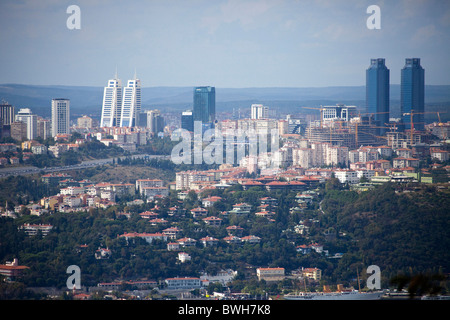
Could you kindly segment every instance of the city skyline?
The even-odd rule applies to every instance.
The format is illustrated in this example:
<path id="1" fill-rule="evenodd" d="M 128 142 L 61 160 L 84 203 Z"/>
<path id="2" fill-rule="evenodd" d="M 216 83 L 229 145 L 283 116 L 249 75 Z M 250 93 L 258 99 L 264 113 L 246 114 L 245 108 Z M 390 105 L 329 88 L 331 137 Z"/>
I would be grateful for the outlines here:
<path id="1" fill-rule="evenodd" d="M 405 57 L 420 57 L 427 72 L 427 84 L 450 85 L 450 75 L 447 54 L 450 48 L 450 3 L 443 1 L 393 1 L 387 2 L 359 1 L 237 1 L 233 0 L 208 2 L 200 0 L 183 2 L 136 2 L 124 4 L 117 2 L 79 2 L 81 21 L 79 30 L 71 30 L 65 25 L 70 15 L 66 13 L 69 3 L 49 1 L 31 2 L 2 1 L 0 5 L 0 19 L 3 32 L 0 37 L 7 50 L 2 53 L 0 83 L 14 83 L 18 84 L 104 86 L 104 76 L 116 67 L 124 78 L 132 78 L 131 70 L 137 69 L 146 86 L 195 86 L 206 85 L 235 88 L 258 87 L 319 87 L 364 85 L 365 79 L 360 70 L 366 69 L 368 58 L 385 57 L 391 70 L 401 70 Z M 366 12 L 368 7 L 375 4 L 381 8 L 381 29 L 368 29 L 366 23 L 370 15 Z M 391 83 L 400 85 L 400 74 L 392 74 Z M 64 54 L 54 50 L 55 46 L 65 47 Z"/>

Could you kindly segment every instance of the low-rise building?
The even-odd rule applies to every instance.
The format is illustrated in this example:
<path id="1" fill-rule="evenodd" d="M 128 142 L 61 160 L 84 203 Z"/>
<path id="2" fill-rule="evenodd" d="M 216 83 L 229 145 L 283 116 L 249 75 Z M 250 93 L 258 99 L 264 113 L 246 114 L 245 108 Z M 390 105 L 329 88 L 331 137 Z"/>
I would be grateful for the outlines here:
<path id="1" fill-rule="evenodd" d="M 29 269 L 29 267 L 19 265 L 18 261 L 19 260 L 15 259 L 11 262 L 6 262 L 6 264 L 2 265 L 0 265 L 0 275 L 4 276 L 8 280 L 15 280 L 20 277 L 22 276 L 23 272 L 27 269 Z"/>
<path id="2" fill-rule="evenodd" d="M 193 217 L 194 218 L 198 218 L 205 217 L 207 215 L 208 211 L 209 210 L 199 207 L 195 208 L 194 208 L 190 211 Z"/>
<path id="3" fill-rule="evenodd" d="M 186 262 L 191 260 L 191 256 L 187 253 L 185 252 L 179 252 L 178 255 L 177 259 L 182 263 Z"/>
<path id="4" fill-rule="evenodd" d="M 218 239 L 208 236 L 200 239 L 204 247 L 213 246 L 217 245 L 219 241 Z"/>
<path id="5" fill-rule="evenodd" d="M 20 230 L 24 230 L 24 231 L 28 236 L 32 236 L 36 235 L 39 231 L 43 236 L 45 236 L 52 230 L 53 226 L 48 224 L 32 224 L 26 223 L 19 227 Z"/>
<path id="6" fill-rule="evenodd" d="M 206 224 L 210 226 L 219 227 L 221 225 L 222 221 L 222 219 L 217 217 L 212 216 L 201 219 L 206 223 L 204 224 Z"/>
<path id="7" fill-rule="evenodd" d="M 258 280 L 273 281 L 281 281 L 285 279 L 285 269 L 283 268 L 257 268 L 256 271 L 258 279 Z"/>
<path id="8" fill-rule="evenodd" d="M 176 277 L 178 278 L 169 278 L 165 279 L 165 282 L 167 286 L 167 289 L 171 290 L 188 289 L 194 289 L 201 288 L 201 282 L 200 278 L 192 277 L 186 277 L 180 278 Z"/>
<path id="9" fill-rule="evenodd" d="M 155 240 L 160 240 L 167 241 L 167 236 L 161 233 L 139 233 L 134 232 L 130 233 L 125 233 L 119 236 L 119 237 L 123 237 L 125 238 L 127 242 L 136 238 L 140 238 L 145 240 L 147 243 L 151 243 Z"/>
<path id="10" fill-rule="evenodd" d="M 322 273 L 320 269 L 316 268 L 303 268 L 302 271 L 303 277 L 313 280 L 318 281 L 320 281 Z"/>
<path id="11" fill-rule="evenodd" d="M 177 242 L 178 242 L 180 246 L 185 247 L 195 246 L 197 242 L 197 240 L 190 238 L 185 237 L 185 238 L 178 239 Z"/>

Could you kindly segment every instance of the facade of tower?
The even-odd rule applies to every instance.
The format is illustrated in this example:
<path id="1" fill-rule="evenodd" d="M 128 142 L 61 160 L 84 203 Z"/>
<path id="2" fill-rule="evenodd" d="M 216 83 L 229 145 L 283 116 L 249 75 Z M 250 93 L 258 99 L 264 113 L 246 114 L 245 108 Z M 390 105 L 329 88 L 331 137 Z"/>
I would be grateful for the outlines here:
<path id="1" fill-rule="evenodd" d="M 27 132 L 27 139 L 31 140 L 35 139 L 38 135 L 37 134 L 37 115 L 32 114 L 31 110 L 28 108 L 21 108 L 15 118 L 16 123 L 18 121 L 22 122 L 26 124 Z"/>
<path id="2" fill-rule="evenodd" d="M 2 102 L 1 104 L 0 102 L 0 124 L 5 125 L 10 125 L 13 121 L 14 123 L 14 118 L 15 110 L 14 106 L 11 105 L 6 102 Z"/>
<path id="3" fill-rule="evenodd" d="M 139 122 L 139 115 L 141 111 L 141 84 L 140 80 L 136 78 L 132 80 L 128 80 L 127 86 L 124 88 L 123 93 L 122 105 L 120 125 L 122 127 L 134 127 L 138 126 Z"/>
<path id="4" fill-rule="evenodd" d="M 390 105 L 389 101 L 390 97 L 390 72 L 385 63 L 385 59 L 381 58 L 376 59 L 371 59 L 371 63 L 369 67 L 366 71 L 366 99 L 367 113 L 373 114 L 374 121 L 377 127 L 386 127 L 389 122 L 389 117 Z M 378 128 L 377 133 L 383 134 L 388 130 Z"/>
<path id="5" fill-rule="evenodd" d="M 119 126 L 121 117 L 122 101 L 122 85 L 120 80 L 116 78 L 108 81 L 108 85 L 104 89 L 103 101 L 102 108 L 101 120 L 100 127 L 110 127 Z"/>
<path id="6" fill-rule="evenodd" d="M 52 119 L 51 123 L 52 127 L 52 138 L 59 134 L 70 134 L 70 99 L 57 98 L 52 100 Z"/>
<path id="7" fill-rule="evenodd" d="M 268 107 L 264 106 L 261 104 L 252 104 L 251 107 L 251 119 L 267 119 L 268 117 Z"/>
<path id="8" fill-rule="evenodd" d="M 425 81 L 424 70 L 420 64 L 420 58 L 407 58 L 405 61 L 405 65 L 401 72 L 401 116 L 403 128 L 406 130 L 411 130 L 411 111 L 412 113 L 412 119 L 414 130 L 424 130 L 424 116 L 423 112 L 425 112 L 424 101 Z"/>
<path id="9" fill-rule="evenodd" d="M 193 114 L 192 110 L 185 110 L 187 111 L 183 111 L 181 117 L 181 128 L 184 129 L 189 130 L 187 131 L 193 132 L 194 130 Z"/>
<path id="10" fill-rule="evenodd" d="M 161 114 L 160 110 L 154 109 L 156 110 L 148 110 L 147 113 L 147 124 L 146 126 L 153 135 L 157 135 L 159 133 L 164 131 L 164 119 Z"/>
<path id="11" fill-rule="evenodd" d="M 215 119 L 215 87 L 206 86 L 202 87 L 198 87 L 194 88 L 193 107 L 193 121 L 201 121 L 203 129 L 213 128 Z"/>

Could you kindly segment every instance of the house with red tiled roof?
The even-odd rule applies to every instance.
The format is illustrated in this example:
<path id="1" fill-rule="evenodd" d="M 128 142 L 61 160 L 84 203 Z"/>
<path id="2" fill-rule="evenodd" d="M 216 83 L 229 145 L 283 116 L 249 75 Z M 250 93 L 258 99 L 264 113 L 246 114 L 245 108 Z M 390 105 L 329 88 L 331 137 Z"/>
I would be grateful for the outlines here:
<path id="1" fill-rule="evenodd" d="M 226 228 L 227 233 L 230 235 L 238 236 L 238 237 L 242 235 L 244 229 L 242 227 L 234 225 L 233 225 Z"/>
<path id="2" fill-rule="evenodd" d="M 202 219 L 206 224 L 210 226 L 214 226 L 217 227 L 221 225 L 222 221 L 222 219 L 214 216 L 210 216 Z"/>
<path id="3" fill-rule="evenodd" d="M 274 216 L 275 213 L 274 212 L 266 211 L 259 211 L 261 212 L 257 212 L 254 214 L 258 217 L 270 218 Z"/>
<path id="4" fill-rule="evenodd" d="M 140 233 L 132 232 L 130 233 L 125 233 L 119 236 L 120 237 L 124 237 L 127 241 L 132 240 L 135 238 L 139 238 L 143 239 L 147 242 L 151 244 L 153 240 L 160 240 L 167 241 L 168 236 L 161 233 Z"/>
<path id="5" fill-rule="evenodd" d="M 15 259 L 11 262 L 6 262 L 6 264 L 2 265 L 0 265 L 0 275 L 1 275 L 7 278 L 6 279 L 10 280 L 14 280 L 22 276 L 24 271 L 30 267 L 19 265 L 18 261 L 19 260 Z"/>
<path id="6" fill-rule="evenodd" d="M 229 236 L 222 239 L 229 244 L 236 244 L 241 243 L 241 238 L 240 238 L 236 236 L 230 235 L 232 236 Z"/>
<path id="7" fill-rule="evenodd" d="M 217 245 L 219 241 L 218 239 L 208 236 L 200 239 L 200 240 L 204 246 L 204 247 Z"/>
<path id="8" fill-rule="evenodd" d="M 185 238 L 178 239 L 177 241 L 179 244 L 179 245 L 184 247 L 195 246 L 197 242 L 197 240 L 190 238 L 185 237 Z"/>
<path id="9" fill-rule="evenodd" d="M 230 211 L 228 212 L 231 214 L 235 214 L 239 215 L 242 214 L 246 214 L 250 213 L 252 206 L 246 203 L 241 203 L 233 205 L 233 209 Z"/>
<path id="10" fill-rule="evenodd" d="M 171 239 L 175 239 L 179 237 L 181 235 L 182 231 L 183 230 L 176 228 L 178 227 L 169 227 L 171 228 L 164 229 L 162 233 L 166 235 Z"/>
<path id="11" fill-rule="evenodd" d="M 264 183 L 260 181 L 253 180 L 249 180 L 242 183 L 242 186 L 244 190 L 247 190 L 252 187 L 264 186 Z"/>
<path id="12" fill-rule="evenodd" d="M 141 218 L 148 219 L 154 219 L 158 217 L 158 214 L 152 211 L 144 211 L 146 212 L 139 213 L 139 215 Z"/>
<path id="13" fill-rule="evenodd" d="M 215 202 L 222 200 L 222 198 L 218 196 L 209 196 L 209 197 L 202 199 L 202 204 L 205 208 L 210 207 L 212 207 Z"/>
<path id="14" fill-rule="evenodd" d="M 306 184 L 304 182 L 298 181 L 288 181 L 290 182 L 284 181 L 274 181 L 270 182 L 265 185 L 267 190 L 269 191 L 276 190 L 302 190 L 306 188 Z"/>
<path id="15" fill-rule="evenodd" d="M 205 217 L 207 215 L 208 211 L 207 209 L 199 207 L 198 207 L 190 210 L 191 214 L 192 214 L 193 218 Z"/>
<path id="16" fill-rule="evenodd" d="M 258 243 L 259 243 L 261 239 L 262 238 L 253 235 L 249 235 L 249 236 L 242 237 L 241 240 L 242 242 L 253 243 L 251 244 Z"/>

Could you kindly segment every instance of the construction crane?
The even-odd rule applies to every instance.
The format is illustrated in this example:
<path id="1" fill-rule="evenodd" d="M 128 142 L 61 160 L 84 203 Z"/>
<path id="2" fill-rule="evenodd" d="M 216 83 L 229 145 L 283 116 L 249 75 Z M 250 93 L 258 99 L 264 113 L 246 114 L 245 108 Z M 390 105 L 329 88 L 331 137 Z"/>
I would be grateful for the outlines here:
<path id="1" fill-rule="evenodd" d="M 412 110 L 411 108 L 411 112 L 407 113 L 403 113 L 403 116 L 408 115 L 410 115 L 410 138 L 411 146 L 413 143 L 414 126 L 413 117 L 415 115 L 422 114 L 437 113 L 439 121 L 440 123 L 440 113 L 438 112 L 414 112 L 413 108 Z M 443 111 L 444 113 L 446 112 L 444 111 Z M 416 124 L 418 123 L 417 121 Z M 442 114 L 442 111 L 441 112 Z"/>
<path id="2" fill-rule="evenodd" d="M 361 115 L 370 114 L 368 115 L 381 114 L 385 114 L 390 112 L 370 112 L 362 113 L 358 112 L 358 116 L 360 119 L 361 121 Z M 355 122 L 355 144 L 358 145 L 358 124 L 359 123 Z M 387 128 L 381 127 L 377 127 L 380 128 L 386 129 Z M 369 125 L 371 125 L 370 121 L 369 120 Z"/>
<path id="3" fill-rule="evenodd" d="M 326 109 L 321 106 L 320 108 L 306 107 L 301 107 L 307 109 L 320 110 L 320 127 L 322 130 L 323 126 L 322 120 L 323 118 L 323 110 Z"/>
<path id="4" fill-rule="evenodd" d="M 359 117 L 362 115 L 368 115 L 383 114 L 389 114 L 390 112 L 388 111 L 386 112 L 370 112 L 362 113 L 358 113 Z M 370 116 L 369 118 L 369 125 L 371 125 L 370 119 L 372 118 Z"/>

